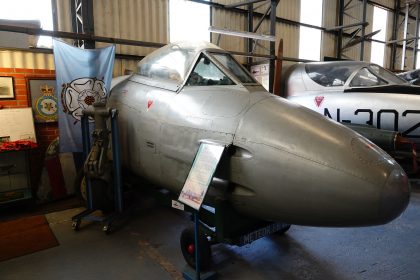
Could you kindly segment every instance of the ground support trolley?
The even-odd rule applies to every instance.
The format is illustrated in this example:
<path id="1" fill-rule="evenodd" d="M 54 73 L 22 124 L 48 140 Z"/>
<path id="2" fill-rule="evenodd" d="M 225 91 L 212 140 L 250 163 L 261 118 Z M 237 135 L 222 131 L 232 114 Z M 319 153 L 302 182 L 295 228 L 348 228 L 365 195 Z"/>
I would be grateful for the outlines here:
<path id="1" fill-rule="evenodd" d="M 123 205 L 120 151 L 118 124 L 117 120 L 118 112 L 116 109 L 106 108 L 104 104 L 94 104 L 93 110 L 84 110 L 82 120 L 82 130 L 84 157 L 85 161 L 81 178 L 85 177 L 86 191 L 87 209 L 79 214 L 72 217 L 72 227 L 75 231 L 79 230 L 82 220 L 100 222 L 103 224 L 102 230 L 106 233 L 110 232 L 113 223 L 123 219 L 125 217 Z M 95 129 L 91 135 L 94 141 L 91 148 L 90 142 L 88 117 L 95 119 Z M 107 157 L 109 143 L 110 134 L 112 139 L 112 160 Z M 102 210 L 105 215 L 93 215 L 98 210 Z M 107 128 L 107 120 L 110 119 L 111 127 L 111 132 Z"/>
<path id="2" fill-rule="evenodd" d="M 212 201 L 205 201 L 198 214 L 198 219 L 199 231 L 198 242 L 199 248 L 198 253 L 199 267 L 204 271 L 211 269 L 211 246 L 220 243 L 239 246 L 243 246 L 261 238 L 275 233 L 282 234 L 289 230 L 291 224 L 269 222 L 251 218 L 240 214 L 234 209 L 228 200 L 219 198 Z M 192 226 L 184 229 L 181 234 L 180 239 L 181 250 L 184 258 L 190 267 L 196 268 L 194 227 Z M 192 213 L 196 211 L 190 207 L 182 204 L 176 200 L 176 196 L 167 191 L 159 191 L 159 197 L 161 202 L 172 207 Z M 188 275 L 183 274 L 186 279 L 197 279 L 192 276 L 193 270 L 186 270 Z M 205 279 L 203 274 L 201 279 Z"/>

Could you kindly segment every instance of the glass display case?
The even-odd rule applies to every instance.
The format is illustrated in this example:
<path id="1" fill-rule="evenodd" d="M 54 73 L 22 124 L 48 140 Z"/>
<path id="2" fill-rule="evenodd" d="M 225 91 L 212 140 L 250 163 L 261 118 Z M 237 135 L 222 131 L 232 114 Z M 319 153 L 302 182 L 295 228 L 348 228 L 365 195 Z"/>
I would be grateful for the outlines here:
<path id="1" fill-rule="evenodd" d="M 28 158 L 28 150 L 20 150 L 18 151 L 8 151 L 0 152 L 0 207 L 25 200 L 32 200 L 32 193 L 30 181 Z"/>

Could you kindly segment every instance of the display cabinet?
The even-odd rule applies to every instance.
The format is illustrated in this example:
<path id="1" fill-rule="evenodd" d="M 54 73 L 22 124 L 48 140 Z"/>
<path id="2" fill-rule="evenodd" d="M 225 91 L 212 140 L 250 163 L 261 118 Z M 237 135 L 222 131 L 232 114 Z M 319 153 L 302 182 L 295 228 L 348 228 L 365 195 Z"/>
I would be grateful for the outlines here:
<path id="1" fill-rule="evenodd" d="M 17 151 L 8 151 L 0 152 L 0 207 L 3 206 L 12 204 L 15 202 L 21 202 L 25 200 L 32 200 L 32 191 L 30 182 L 29 165 L 28 156 L 29 158 L 29 150 L 21 150 Z"/>

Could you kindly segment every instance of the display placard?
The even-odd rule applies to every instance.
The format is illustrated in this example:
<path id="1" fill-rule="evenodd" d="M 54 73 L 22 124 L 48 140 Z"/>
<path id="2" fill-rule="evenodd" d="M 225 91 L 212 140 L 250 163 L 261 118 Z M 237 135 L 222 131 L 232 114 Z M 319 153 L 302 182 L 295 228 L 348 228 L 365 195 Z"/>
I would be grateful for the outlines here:
<path id="1" fill-rule="evenodd" d="M 184 185 L 178 200 L 197 210 L 200 208 L 208 189 L 208 187 L 214 175 L 217 166 L 223 153 L 225 146 L 209 143 L 201 143 L 201 144 L 198 150 L 191 169 Z"/>
<path id="2" fill-rule="evenodd" d="M 0 109 L 0 138 L 2 142 L 7 141 L 27 140 L 28 141 L 36 142 L 36 138 L 35 133 L 33 116 L 32 112 L 32 108 L 19 108 L 15 109 Z"/>

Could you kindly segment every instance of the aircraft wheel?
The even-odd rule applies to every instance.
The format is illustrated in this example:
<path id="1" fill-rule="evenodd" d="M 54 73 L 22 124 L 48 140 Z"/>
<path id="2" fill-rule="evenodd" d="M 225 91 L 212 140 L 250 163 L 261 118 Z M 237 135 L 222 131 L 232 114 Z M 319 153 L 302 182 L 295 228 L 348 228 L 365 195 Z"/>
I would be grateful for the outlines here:
<path id="1" fill-rule="evenodd" d="M 292 224 L 283 224 L 282 228 L 276 232 L 274 233 L 278 235 L 282 235 L 284 234 L 290 229 L 291 225 Z"/>
<path id="2" fill-rule="evenodd" d="M 188 227 L 182 231 L 180 239 L 180 243 L 183 256 L 186 261 L 190 266 L 194 268 L 196 267 L 195 252 L 195 248 L 194 227 Z M 199 236 L 199 244 L 200 248 L 199 249 L 200 269 L 204 271 L 210 268 L 211 262 L 211 249 L 210 244 L 207 238 L 204 234 L 200 233 Z"/>

